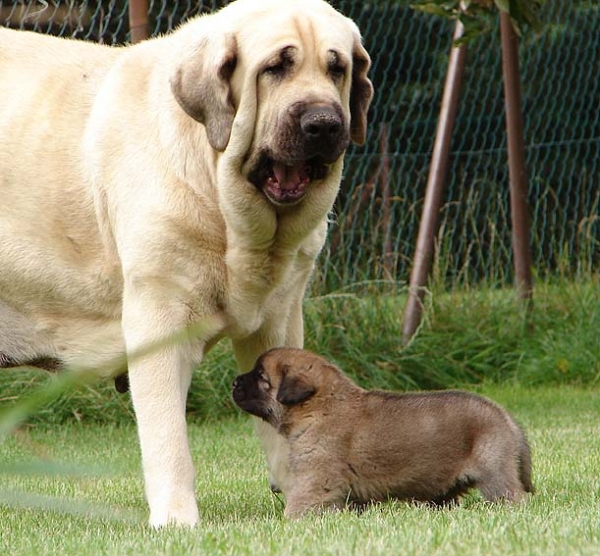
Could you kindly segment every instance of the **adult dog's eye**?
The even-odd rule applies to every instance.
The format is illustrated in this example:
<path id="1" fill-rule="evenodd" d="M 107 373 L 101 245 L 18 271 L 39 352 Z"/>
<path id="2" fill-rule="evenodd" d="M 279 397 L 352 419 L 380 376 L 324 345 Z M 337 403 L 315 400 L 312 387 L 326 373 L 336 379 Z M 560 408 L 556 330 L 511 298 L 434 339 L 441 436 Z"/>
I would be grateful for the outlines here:
<path id="1" fill-rule="evenodd" d="M 329 74 L 334 81 L 342 80 L 345 75 L 346 71 L 346 67 L 338 62 L 337 64 L 333 64 L 329 66 L 328 70 Z"/>
<path id="2" fill-rule="evenodd" d="M 283 60 L 278 62 L 272 65 L 268 66 L 264 69 L 264 73 L 276 77 L 283 77 L 286 71 L 286 65 Z"/>
<path id="3" fill-rule="evenodd" d="M 327 72 L 334 82 L 339 82 L 345 77 L 347 69 L 347 63 L 343 56 L 335 49 L 330 49 L 327 54 Z"/>
<path id="4" fill-rule="evenodd" d="M 268 62 L 263 70 L 263 73 L 272 77 L 281 78 L 285 76 L 291 69 L 295 61 L 295 56 L 296 48 L 292 46 L 286 46 L 278 52 L 277 56 L 273 58 Z"/>

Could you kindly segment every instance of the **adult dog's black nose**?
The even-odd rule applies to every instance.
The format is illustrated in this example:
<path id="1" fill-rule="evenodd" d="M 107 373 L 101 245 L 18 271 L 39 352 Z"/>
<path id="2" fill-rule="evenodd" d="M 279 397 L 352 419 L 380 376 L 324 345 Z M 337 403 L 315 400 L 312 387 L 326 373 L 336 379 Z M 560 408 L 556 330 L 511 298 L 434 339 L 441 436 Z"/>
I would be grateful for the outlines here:
<path id="1" fill-rule="evenodd" d="M 343 132 L 343 124 L 341 115 L 333 108 L 328 106 L 317 106 L 306 109 L 300 118 L 300 127 L 307 141 L 325 145 L 337 142 Z"/>

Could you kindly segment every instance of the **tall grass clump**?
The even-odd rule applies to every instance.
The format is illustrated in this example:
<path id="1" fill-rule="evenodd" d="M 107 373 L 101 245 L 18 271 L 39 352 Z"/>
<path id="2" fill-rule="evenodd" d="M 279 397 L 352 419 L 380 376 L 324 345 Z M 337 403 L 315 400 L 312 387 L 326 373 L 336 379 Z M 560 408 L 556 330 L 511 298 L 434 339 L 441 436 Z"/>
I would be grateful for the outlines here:
<path id="1" fill-rule="evenodd" d="M 512 289 L 500 288 L 459 289 L 451 292 L 431 291 L 426 295 L 423 325 L 407 347 L 400 347 L 401 329 L 405 297 L 402 293 L 381 295 L 335 294 L 313 299 L 307 305 L 307 346 L 332 358 L 366 386 L 410 388 L 445 388 L 485 382 L 518 381 L 527 384 L 596 384 L 600 378 L 600 290 L 596 283 L 578 284 L 545 284 L 538 284 L 533 309 L 528 313 L 522 308 Z"/>
<path id="2" fill-rule="evenodd" d="M 334 361 L 364 387 L 399 390 L 462 387 L 473 387 L 483 383 L 519 383 L 526 386 L 560 384 L 595 385 L 600 382 L 600 292 L 598 280 L 593 277 L 584 282 L 558 280 L 537 283 L 532 310 L 525 312 L 512 289 L 481 285 L 476 288 L 462 287 L 447 291 L 435 283 L 425 296 L 424 318 L 421 327 L 408 345 L 401 345 L 403 311 L 406 299 L 405 288 L 389 282 L 367 282 L 329 294 L 311 297 L 305 301 L 305 346 Z M 133 422 L 133 414 L 128 395 L 117 394 L 112 381 L 76 384 L 42 405 L 29 420 L 43 422 L 76 420 L 109 423 Z M 215 418 L 237 412 L 230 396 L 230 385 L 238 371 L 228 343 L 224 342 L 212 350 L 194 376 L 188 400 L 188 414 L 191 419 Z M 58 378 L 41 371 L 15 369 L 0 371 L 0 404 L 5 408 L 52 384 Z"/>

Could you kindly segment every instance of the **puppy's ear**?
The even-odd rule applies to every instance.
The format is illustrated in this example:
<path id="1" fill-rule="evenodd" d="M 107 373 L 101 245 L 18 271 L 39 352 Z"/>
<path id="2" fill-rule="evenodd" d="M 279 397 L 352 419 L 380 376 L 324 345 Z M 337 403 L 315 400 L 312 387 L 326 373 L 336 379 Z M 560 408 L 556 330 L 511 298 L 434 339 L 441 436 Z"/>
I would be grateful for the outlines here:
<path id="1" fill-rule="evenodd" d="M 237 47 L 234 35 L 214 33 L 214 35 L 203 37 L 186 52 L 172 75 L 170 82 L 172 91 L 179 104 L 187 114 L 205 126 L 209 143 L 217 151 L 224 151 L 228 143 L 235 114 L 230 85 L 230 80 L 237 62 Z"/>
<path id="2" fill-rule="evenodd" d="M 366 139 L 367 123 L 367 114 L 373 95 L 373 87 L 371 82 L 367 76 L 371 63 L 370 58 L 367 52 L 360 42 L 360 37 L 356 37 L 353 54 L 353 65 L 350 98 L 351 128 L 351 138 L 353 142 L 359 145 L 363 145 Z"/>
<path id="3" fill-rule="evenodd" d="M 300 403 L 310 398 L 316 392 L 316 388 L 308 383 L 305 378 L 298 376 L 292 376 L 288 375 L 285 375 L 279 387 L 276 398 L 281 404 L 289 406 Z"/>

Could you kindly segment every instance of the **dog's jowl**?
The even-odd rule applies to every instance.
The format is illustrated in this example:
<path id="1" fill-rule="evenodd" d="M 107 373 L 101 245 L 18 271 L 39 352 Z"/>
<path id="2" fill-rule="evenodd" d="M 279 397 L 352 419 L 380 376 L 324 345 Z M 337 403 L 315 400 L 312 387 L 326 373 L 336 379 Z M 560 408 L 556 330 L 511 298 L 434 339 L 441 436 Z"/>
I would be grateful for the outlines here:
<path id="1" fill-rule="evenodd" d="M 136 415 L 151 525 L 196 524 L 199 516 L 195 494 L 195 474 L 187 437 L 185 403 L 193 369 L 216 341 L 229 336 L 241 371 L 249 371 L 259 354 L 274 346 L 302 346 L 302 297 L 325 239 L 328 217 L 340 185 L 344 153 L 350 142 L 364 143 L 372 86 L 367 76 L 370 60 L 355 24 L 322 0 L 236 0 L 214 14 L 194 18 L 170 34 L 131 46 L 113 47 L 0 28 L 0 367 L 27 363 L 95 370 L 111 379 L 129 373 L 116 381 L 120 390 L 130 389 Z M 274 482 L 286 475 L 287 445 L 271 426 L 259 428 Z"/>
<path id="2" fill-rule="evenodd" d="M 517 502 L 532 491 L 530 450 L 522 430 L 502 407 L 484 397 L 463 391 L 397 393 L 365 390 L 355 384 L 335 366 L 317 355 L 299 349 L 279 348 L 268 351 L 258 359 L 253 370 L 238 377 L 233 384 L 233 398 L 240 408 L 266 421 L 288 441 L 290 450 L 288 473 L 278 484 L 286 498 L 286 516 L 295 517 L 309 510 L 341 508 L 349 502 L 359 504 L 396 498 L 442 506 L 458 503 L 461 496 L 472 488 L 478 488 L 485 500 Z"/>

